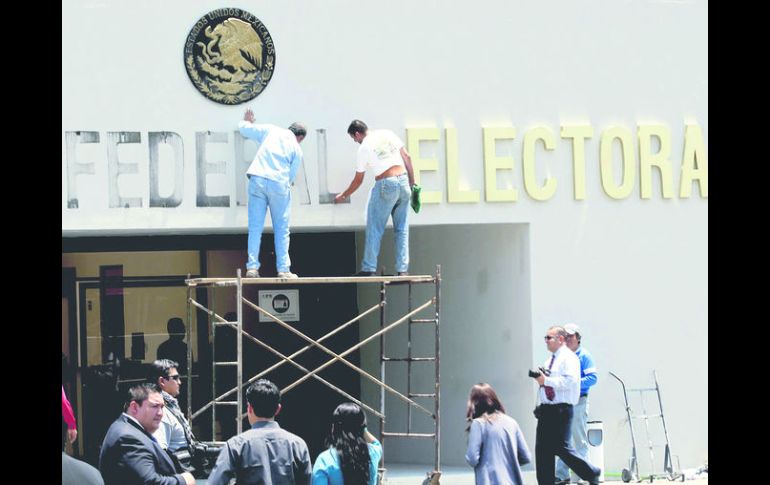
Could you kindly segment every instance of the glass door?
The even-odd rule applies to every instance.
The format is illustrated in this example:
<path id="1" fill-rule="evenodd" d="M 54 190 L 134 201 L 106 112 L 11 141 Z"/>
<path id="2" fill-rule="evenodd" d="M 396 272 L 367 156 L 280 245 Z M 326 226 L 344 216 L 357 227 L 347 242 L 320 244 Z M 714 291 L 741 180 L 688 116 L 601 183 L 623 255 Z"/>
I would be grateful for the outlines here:
<path id="1" fill-rule="evenodd" d="M 186 337 L 187 288 L 184 283 L 184 277 L 122 277 L 120 266 L 102 266 L 99 280 L 79 280 L 77 284 L 79 334 L 80 378 L 78 393 L 81 420 L 79 424 L 86 460 L 96 464 L 103 437 L 110 425 L 121 413 L 125 393 L 129 387 L 147 378 L 150 364 L 158 358 L 171 358 L 179 363 L 179 370 L 183 377 L 179 399 L 183 409 L 187 407 L 187 346 L 192 345 L 192 360 L 193 378 L 197 380 L 197 325 L 192 325 L 190 343 Z"/>

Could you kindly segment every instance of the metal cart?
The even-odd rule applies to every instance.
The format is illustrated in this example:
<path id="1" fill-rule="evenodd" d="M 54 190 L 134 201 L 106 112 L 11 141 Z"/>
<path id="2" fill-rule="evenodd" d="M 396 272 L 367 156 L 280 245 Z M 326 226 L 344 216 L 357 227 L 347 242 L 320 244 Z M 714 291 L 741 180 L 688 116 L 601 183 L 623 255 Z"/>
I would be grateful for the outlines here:
<path id="1" fill-rule="evenodd" d="M 625 407 L 631 435 L 632 450 L 628 468 L 623 468 L 621 477 L 623 481 L 627 483 L 631 481 L 640 482 L 644 479 L 640 476 L 633 422 L 635 420 L 644 420 L 651 465 L 651 474 L 647 477 L 651 483 L 656 478 L 665 478 L 671 481 L 679 480 L 684 481 L 685 477 L 683 473 L 674 470 L 673 466 L 669 440 L 662 405 L 660 387 L 658 383 L 656 371 L 653 369 L 653 376 L 656 387 L 650 388 L 643 388 L 627 389 L 623 380 L 610 371 L 610 374 L 621 383 L 625 402 Z M 656 474 L 652 472 L 655 467 L 653 447 L 657 446 L 652 443 L 649 420 L 660 418 L 665 439 L 665 445 L 656 445 L 664 447 L 663 473 Z M 647 414 L 644 402 L 644 394 L 654 392 L 657 396 L 660 412 L 659 414 Z M 628 397 L 628 392 L 639 392 L 642 411 L 642 415 L 634 415 L 630 407 Z"/>

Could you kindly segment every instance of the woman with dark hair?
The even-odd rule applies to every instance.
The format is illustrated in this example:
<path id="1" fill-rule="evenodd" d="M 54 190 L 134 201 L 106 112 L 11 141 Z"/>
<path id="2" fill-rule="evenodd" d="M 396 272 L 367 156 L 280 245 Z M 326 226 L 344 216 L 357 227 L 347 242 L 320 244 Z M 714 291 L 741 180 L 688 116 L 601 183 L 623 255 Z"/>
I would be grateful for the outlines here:
<path id="1" fill-rule="evenodd" d="M 518 423 L 512 418 L 505 414 L 505 410 L 493 388 L 488 383 L 479 383 L 472 387 L 468 403 L 466 417 L 470 427 L 465 431 L 470 431 L 467 451 L 465 457 L 468 464 L 475 468 L 475 485 L 524 485 L 520 467 L 531 462 L 530 453 Z"/>
<path id="2" fill-rule="evenodd" d="M 326 440 L 326 444 L 330 448 L 320 454 L 314 464 L 312 475 L 312 485 L 375 485 L 377 480 L 377 469 L 382 453 L 382 447 L 380 443 L 366 428 L 366 416 L 360 407 L 353 403 L 342 403 L 333 412 L 331 432 Z"/>

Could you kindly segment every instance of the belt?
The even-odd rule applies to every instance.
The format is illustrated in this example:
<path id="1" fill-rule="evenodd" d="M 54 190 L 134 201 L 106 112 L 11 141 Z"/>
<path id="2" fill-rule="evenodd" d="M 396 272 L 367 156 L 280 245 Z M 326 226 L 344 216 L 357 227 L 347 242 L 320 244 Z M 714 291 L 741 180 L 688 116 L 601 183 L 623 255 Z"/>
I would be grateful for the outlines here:
<path id="1" fill-rule="evenodd" d="M 586 393 L 582 394 L 580 394 L 580 397 L 586 397 L 589 395 Z"/>
<path id="2" fill-rule="evenodd" d="M 572 405 L 567 403 L 546 404 L 544 402 L 542 405 L 543 406 L 553 408 L 561 408 L 572 407 Z"/>

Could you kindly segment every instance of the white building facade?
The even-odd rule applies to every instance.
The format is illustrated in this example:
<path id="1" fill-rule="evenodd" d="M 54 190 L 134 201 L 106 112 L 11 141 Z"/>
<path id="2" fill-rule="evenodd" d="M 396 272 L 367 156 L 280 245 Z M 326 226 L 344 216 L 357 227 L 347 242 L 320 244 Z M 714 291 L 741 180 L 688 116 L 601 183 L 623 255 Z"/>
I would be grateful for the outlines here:
<path id="1" fill-rule="evenodd" d="M 708 3 L 702 0 L 659 2 L 414 2 L 398 0 L 374 5 L 345 1 L 243 3 L 229 13 L 237 17 L 244 9 L 265 24 L 275 46 L 275 69 L 264 91 L 246 103 L 228 106 L 205 98 L 186 74 L 183 54 L 187 36 L 199 20 L 214 10 L 233 7 L 211 1 L 117 2 L 86 0 L 62 4 L 62 236 L 67 239 L 88 236 L 245 234 L 247 224 L 245 171 L 257 147 L 236 133 L 245 108 L 254 109 L 257 121 L 286 126 L 298 120 L 308 125 L 304 163 L 293 192 L 292 233 L 356 231 L 359 251 L 363 246 L 364 211 L 372 173 L 348 204 L 330 204 L 328 194 L 343 191 L 354 174 L 356 145 L 345 132 L 351 120 L 362 119 L 372 128 L 390 128 L 405 140 L 424 192 L 421 213 L 410 213 L 411 274 L 430 274 L 442 266 L 442 463 L 461 466 L 465 449 L 464 414 L 469 388 L 480 380 L 493 384 L 511 415 L 521 423 L 533 453 L 535 385 L 525 372 L 547 358 L 543 336 L 550 325 L 577 322 L 599 369 L 599 381 L 590 396 L 590 418 L 604 421 L 605 470 L 618 473 L 628 462 L 630 444 L 621 388 L 607 373 L 613 371 L 634 387 L 652 386 L 652 369 L 659 373 L 672 450 L 683 467 L 700 466 L 708 457 Z M 409 442 L 386 448 L 388 461 L 429 463 L 433 456 L 422 444 Z M 379 263 L 393 272 L 392 237 L 386 232 Z M 378 367 L 376 349 L 364 350 L 360 359 L 373 372 Z M 362 397 L 377 402 L 379 390 L 362 381 Z M 376 296 L 359 290 L 361 308 Z M 430 386 L 431 371 L 416 379 Z"/>

